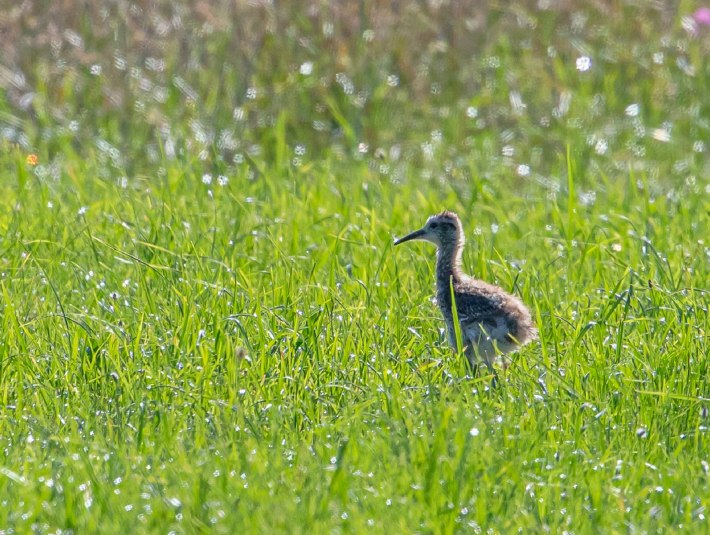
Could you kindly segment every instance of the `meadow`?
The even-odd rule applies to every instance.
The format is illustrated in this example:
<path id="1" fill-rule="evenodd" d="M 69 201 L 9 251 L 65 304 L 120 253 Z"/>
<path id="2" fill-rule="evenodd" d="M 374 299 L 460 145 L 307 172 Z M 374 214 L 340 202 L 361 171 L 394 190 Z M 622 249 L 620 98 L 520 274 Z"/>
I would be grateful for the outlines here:
<path id="1" fill-rule="evenodd" d="M 515 533 L 710 533 L 710 384 L 709 304 L 710 256 L 710 28 L 692 18 L 697 4 L 619 1 L 413 2 L 134 2 L 79 3 L 66 1 L 7 4 L 0 19 L 0 459 L 0 533 Z M 459 212 L 466 229 L 465 270 L 519 295 L 532 309 L 541 338 L 515 354 L 496 387 L 487 373 L 471 374 L 464 359 L 447 348 L 433 298 L 434 248 L 425 243 L 393 248 L 392 242 L 444 208 Z"/>

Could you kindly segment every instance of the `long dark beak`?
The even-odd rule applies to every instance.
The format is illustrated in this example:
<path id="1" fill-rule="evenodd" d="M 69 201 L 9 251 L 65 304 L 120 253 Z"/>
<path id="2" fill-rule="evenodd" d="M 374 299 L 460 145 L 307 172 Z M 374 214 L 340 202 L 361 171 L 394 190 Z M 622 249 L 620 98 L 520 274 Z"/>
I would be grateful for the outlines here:
<path id="1" fill-rule="evenodd" d="M 411 240 L 415 240 L 420 238 L 426 234 L 426 230 L 422 228 L 407 235 L 395 241 L 393 245 L 397 245 Z"/>

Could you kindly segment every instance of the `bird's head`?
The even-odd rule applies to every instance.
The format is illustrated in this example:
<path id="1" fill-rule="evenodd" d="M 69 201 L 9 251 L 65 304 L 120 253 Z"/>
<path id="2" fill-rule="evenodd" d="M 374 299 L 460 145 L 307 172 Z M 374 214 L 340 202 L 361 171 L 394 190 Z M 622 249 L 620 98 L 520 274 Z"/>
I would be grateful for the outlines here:
<path id="1" fill-rule="evenodd" d="M 444 211 L 436 215 L 429 217 L 424 227 L 405 236 L 395 241 L 394 244 L 397 245 L 412 240 L 426 240 L 442 248 L 459 247 L 463 245 L 464 240 L 464 236 L 461 223 L 457 215 L 453 212 L 448 211 Z"/>

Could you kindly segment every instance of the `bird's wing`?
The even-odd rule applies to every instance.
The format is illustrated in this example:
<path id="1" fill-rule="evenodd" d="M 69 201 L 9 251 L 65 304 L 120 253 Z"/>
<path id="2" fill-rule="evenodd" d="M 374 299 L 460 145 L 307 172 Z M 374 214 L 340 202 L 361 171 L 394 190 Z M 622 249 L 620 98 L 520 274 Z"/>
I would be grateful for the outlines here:
<path id="1" fill-rule="evenodd" d="M 463 324 L 487 323 L 492 320 L 497 316 L 501 314 L 503 304 L 502 300 L 497 296 L 491 296 L 475 294 L 461 294 L 456 296 L 456 304 L 459 321 Z"/>

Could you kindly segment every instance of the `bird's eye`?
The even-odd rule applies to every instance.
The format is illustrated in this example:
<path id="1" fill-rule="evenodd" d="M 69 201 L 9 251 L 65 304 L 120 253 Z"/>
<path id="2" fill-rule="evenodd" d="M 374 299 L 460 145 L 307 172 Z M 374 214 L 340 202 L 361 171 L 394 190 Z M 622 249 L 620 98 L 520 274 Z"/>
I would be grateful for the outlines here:
<path id="1" fill-rule="evenodd" d="M 438 224 L 435 222 L 434 222 L 430 224 L 430 228 L 434 229 L 437 228 Z"/>

